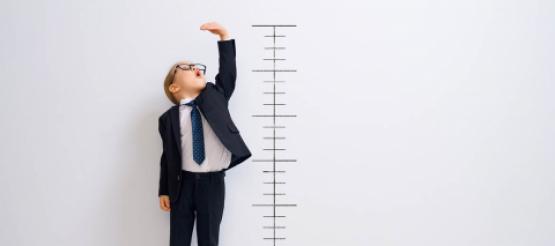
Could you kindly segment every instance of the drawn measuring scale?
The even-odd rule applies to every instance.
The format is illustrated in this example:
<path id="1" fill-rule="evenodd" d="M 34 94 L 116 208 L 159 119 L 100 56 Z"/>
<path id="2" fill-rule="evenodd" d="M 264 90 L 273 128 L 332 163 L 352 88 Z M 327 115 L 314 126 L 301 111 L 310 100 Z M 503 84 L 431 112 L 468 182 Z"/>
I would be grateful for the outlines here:
<path id="1" fill-rule="evenodd" d="M 278 91 L 276 84 L 287 82 L 280 78 L 278 74 L 285 73 L 293 73 L 298 71 L 290 68 L 286 69 L 281 68 L 287 66 L 287 61 L 283 54 L 277 54 L 277 51 L 286 49 L 286 46 L 278 46 L 280 39 L 286 38 L 283 31 L 292 28 L 296 27 L 296 25 L 251 25 L 256 30 L 263 30 L 267 33 L 263 37 L 272 39 L 272 46 L 262 48 L 272 52 L 269 54 L 265 53 L 266 57 L 262 57 L 264 67 L 251 70 L 255 73 L 263 73 L 271 75 L 271 79 L 262 81 L 265 83 L 271 83 L 272 89 L 262 93 L 271 97 L 271 103 L 262 103 L 266 113 L 266 107 L 270 107 L 272 113 L 268 114 L 255 114 L 251 117 L 263 117 L 268 119 L 262 127 L 269 130 L 263 138 L 269 141 L 263 141 L 264 146 L 262 153 L 263 158 L 255 158 L 251 161 L 263 165 L 263 169 L 264 180 L 263 185 L 268 187 L 269 192 L 262 194 L 264 198 L 264 203 L 256 203 L 251 206 L 258 207 L 271 208 L 269 214 L 263 215 L 264 221 L 261 229 L 270 231 L 261 239 L 272 241 L 275 246 L 277 241 L 286 239 L 284 231 L 286 227 L 282 218 L 286 218 L 286 207 L 297 207 L 296 203 L 283 203 L 287 194 L 278 192 L 279 187 L 287 184 L 282 178 L 286 173 L 287 163 L 296 163 L 298 159 L 287 159 L 279 158 L 280 153 L 284 153 L 287 149 L 282 142 L 286 138 L 278 130 L 286 127 L 286 118 L 298 117 L 294 114 L 286 114 L 278 113 L 278 111 L 282 112 L 286 106 L 283 98 L 276 98 L 285 94 L 282 88 Z M 268 202 L 267 196 L 271 196 L 271 201 Z M 279 63 L 279 69 L 275 65 Z M 279 29 L 280 33 L 276 33 Z"/>

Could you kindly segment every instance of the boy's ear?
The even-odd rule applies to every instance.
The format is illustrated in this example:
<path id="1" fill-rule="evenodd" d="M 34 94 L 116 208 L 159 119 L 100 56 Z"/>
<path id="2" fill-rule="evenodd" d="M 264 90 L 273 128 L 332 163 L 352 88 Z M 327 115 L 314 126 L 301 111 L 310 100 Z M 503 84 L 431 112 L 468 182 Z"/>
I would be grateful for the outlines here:
<path id="1" fill-rule="evenodd" d="M 173 83 L 171 85 L 170 83 L 169 90 L 170 92 L 174 93 L 178 91 L 179 91 L 180 87 Z"/>

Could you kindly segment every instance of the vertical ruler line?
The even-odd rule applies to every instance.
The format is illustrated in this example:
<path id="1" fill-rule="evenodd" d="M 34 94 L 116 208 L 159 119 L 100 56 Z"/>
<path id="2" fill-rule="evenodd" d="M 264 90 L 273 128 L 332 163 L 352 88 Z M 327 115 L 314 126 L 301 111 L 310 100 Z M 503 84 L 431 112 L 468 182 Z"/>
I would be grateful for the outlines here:
<path id="1" fill-rule="evenodd" d="M 273 203 L 276 204 L 276 183 L 275 185 L 276 177 L 275 168 L 276 150 L 275 152 L 276 146 L 276 140 L 275 138 L 276 134 L 276 130 L 277 129 L 273 128 L 273 137 L 274 135 L 273 144 L 273 150 L 274 148 L 273 155 L 273 191 Z M 276 93 L 275 95 L 276 87 L 276 83 L 273 83 L 273 116 L 274 114 L 273 121 L 273 125 L 276 125 L 276 116 L 275 118 L 276 112 Z M 276 238 L 276 228 L 275 230 L 276 222 L 276 206 L 274 206 L 273 209 L 273 238 Z M 276 78 L 276 65 L 275 67 L 276 62 L 275 57 L 276 59 L 276 49 L 273 49 L 273 79 L 275 82 Z M 273 45 L 275 48 L 276 44 L 276 28 L 274 25 L 273 30 Z M 275 246 L 276 242 L 274 239 L 273 242 L 274 246 Z"/>

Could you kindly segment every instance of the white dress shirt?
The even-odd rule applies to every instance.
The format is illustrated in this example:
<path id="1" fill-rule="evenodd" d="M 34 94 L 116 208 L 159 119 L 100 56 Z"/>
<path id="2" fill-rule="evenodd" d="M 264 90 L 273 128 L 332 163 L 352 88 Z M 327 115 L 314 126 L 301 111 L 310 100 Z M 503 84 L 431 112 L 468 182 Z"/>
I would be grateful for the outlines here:
<path id="1" fill-rule="evenodd" d="M 182 157 L 182 169 L 193 172 L 205 172 L 218 171 L 228 167 L 231 161 L 231 153 L 221 142 L 217 136 L 213 131 L 200 108 L 198 106 L 197 108 L 201 114 L 204 140 L 205 158 L 200 165 L 194 161 L 192 150 L 192 135 L 191 116 L 192 106 L 184 105 L 195 98 L 185 98 L 180 100 L 179 112 L 180 112 L 181 143 L 183 156 Z"/>

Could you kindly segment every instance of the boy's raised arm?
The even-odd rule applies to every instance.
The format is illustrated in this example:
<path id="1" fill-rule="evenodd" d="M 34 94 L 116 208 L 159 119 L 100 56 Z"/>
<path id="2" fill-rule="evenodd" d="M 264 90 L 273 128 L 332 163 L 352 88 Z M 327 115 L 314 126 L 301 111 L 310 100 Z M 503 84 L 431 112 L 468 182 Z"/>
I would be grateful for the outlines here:
<path id="1" fill-rule="evenodd" d="M 235 88 L 237 72 L 236 65 L 236 57 L 235 40 L 229 38 L 229 34 L 226 29 L 222 26 L 215 22 L 210 22 L 202 25 L 200 29 L 203 30 L 207 30 L 214 34 L 219 36 L 220 40 L 217 42 L 218 46 L 219 58 L 219 68 L 218 73 L 215 78 L 216 88 L 222 92 L 223 92 L 225 99 L 229 100 Z"/>
<path id="2" fill-rule="evenodd" d="M 234 39 L 222 41 L 223 40 L 218 41 L 219 59 L 219 69 L 218 73 L 215 78 L 217 87 L 220 87 L 224 94 L 226 100 L 229 100 L 235 88 L 237 72 L 236 66 L 235 43 Z"/>

